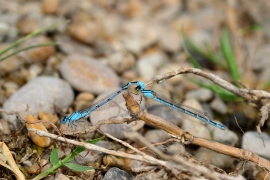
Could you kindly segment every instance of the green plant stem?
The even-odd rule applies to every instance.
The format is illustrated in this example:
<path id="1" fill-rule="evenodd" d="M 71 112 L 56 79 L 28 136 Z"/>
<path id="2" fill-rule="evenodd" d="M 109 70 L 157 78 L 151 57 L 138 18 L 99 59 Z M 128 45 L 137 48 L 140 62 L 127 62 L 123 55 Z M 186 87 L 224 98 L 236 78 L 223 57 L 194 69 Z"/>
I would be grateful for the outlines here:
<path id="1" fill-rule="evenodd" d="M 11 49 L 15 47 L 29 39 L 44 32 L 57 26 L 60 24 L 68 23 L 68 21 L 66 21 L 64 22 L 56 23 L 52 25 L 48 26 L 44 28 L 33 32 L 29 34 L 23 38 L 10 45 L 10 46 L 5 49 L 1 51 L 0 52 L 0 56 L 2 55 Z"/>

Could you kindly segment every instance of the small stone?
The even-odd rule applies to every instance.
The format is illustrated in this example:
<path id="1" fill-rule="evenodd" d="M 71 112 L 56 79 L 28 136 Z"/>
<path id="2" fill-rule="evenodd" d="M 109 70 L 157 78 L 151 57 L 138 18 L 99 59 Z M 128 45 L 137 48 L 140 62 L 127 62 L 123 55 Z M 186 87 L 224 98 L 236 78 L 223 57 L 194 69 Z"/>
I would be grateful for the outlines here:
<path id="1" fill-rule="evenodd" d="M 41 147 L 48 147 L 50 144 L 50 138 L 43 136 L 45 137 L 42 137 L 38 135 L 32 131 L 28 131 L 28 135 L 35 144 Z M 33 116 L 29 115 L 24 119 L 28 122 L 26 124 L 27 129 L 32 128 L 43 131 L 48 132 L 44 125 L 42 123 L 38 122 L 38 119 Z"/>
<path id="2" fill-rule="evenodd" d="M 103 157 L 103 163 L 104 165 L 114 167 L 114 166 L 124 168 L 125 166 L 125 162 L 123 158 L 121 158 L 111 155 L 107 155 Z"/>
<path id="3" fill-rule="evenodd" d="M 265 158 L 270 159 L 270 139 L 269 135 L 263 132 L 262 135 L 262 139 L 260 136 L 258 133 L 259 132 L 252 131 L 248 131 L 250 132 L 246 132 L 242 138 L 242 143 L 241 148 L 244 149 L 248 150 L 257 154 Z M 264 144 L 263 142 L 264 140 Z M 264 145 L 265 143 L 265 147 Z"/>
<path id="4" fill-rule="evenodd" d="M 130 53 L 126 51 L 119 51 L 114 53 L 108 57 L 109 60 L 109 64 L 112 69 L 116 72 L 120 74 L 126 70 L 130 69 L 135 63 L 135 56 Z"/>
<path id="5" fill-rule="evenodd" d="M 165 64 L 166 64 L 167 58 L 164 53 L 159 52 L 151 54 L 142 56 L 138 61 L 137 66 L 137 70 L 142 77 L 147 80 L 151 80 L 156 74 L 157 69 Z"/>
<path id="6" fill-rule="evenodd" d="M 56 51 L 54 46 L 43 46 L 41 47 L 35 48 L 25 51 L 24 51 L 17 55 L 19 56 L 19 57 L 31 62 L 34 61 L 44 61 L 46 60 L 56 52 L 54 51 Z M 23 48 L 39 44 L 43 44 L 51 42 L 52 41 L 48 38 L 44 36 L 42 36 L 32 37 L 31 41 L 28 41 L 22 44 L 20 48 Z"/>
<path id="7" fill-rule="evenodd" d="M 57 11 L 59 4 L 59 0 L 42 0 L 42 9 L 45 15 L 46 14 L 55 14 Z"/>
<path id="8" fill-rule="evenodd" d="M 19 85 L 17 83 L 13 82 L 4 82 L 6 83 L 2 86 L 5 88 L 7 97 L 9 97 L 16 92 L 16 90 L 20 89 L 19 88 Z"/>
<path id="9" fill-rule="evenodd" d="M 32 64 L 28 70 L 27 81 L 29 81 L 35 78 L 40 74 L 41 74 L 42 70 L 42 67 L 36 64 L 33 64 L 33 66 Z"/>
<path id="10" fill-rule="evenodd" d="M 111 168 L 110 168 L 108 172 L 107 172 L 103 178 L 103 180 L 113 180 L 111 179 L 118 180 L 131 180 L 132 178 L 132 176 L 128 173 L 127 172 L 122 170 L 115 167 Z"/>
<path id="11" fill-rule="evenodd" d="M 207 139 L 211 139 L 210 131 L 202 124 L 202 121 L 198 119 L 191 116 L 187 115 L 183 113 L 182 112 L 183 116 L 183 121 L 182 128 L 187 131 L 191 133 L 191 134 L 195 136 L 200 137 Z M 201 112 L 203 112 L 202 107 L 198 101 L 194 99 L 187 99 L 183 104 L 193 108 Z"/>
<path id="12" fill-rule="evenodd" d="M 69 180 L 70 178 L 69 177 L 64 175 L 61 173 L 57 173 L 55 177 L 55 180 Z"/>
<path id="13" fill-rule="evenodd" d="M 115 73 L 109 68 L 100 63 L 96 60 L 92 58 L 86 56 L 80 55 L 68 55 L 63 61 L 60 66 L 60 71 L 63 76 L 76 90 L 89 92 L 97 94 L 99 94 L 108 90 L 108 89 L 118 87 L 119 83 L 119 80 Z"/>
<path id="14" fill-rule="evenodd" d="M 71 36 L 77 40 L 87 44 L 91 44 L 95 42 L 99 35 L 100 29 L 100 27 L 99 22 L 92 19 L 90 18 L 92 17 L 86 17 L 89 16 L 84 14 L 79 17 L 74 17 L 74 19 L 76 18 L 76 21 L 71 21 L 73 22 L 69 24 L 68 29 L 69 32 Z"/>
<path id="15" fill-rule="evenodd" d="M 225 144 L 231 146 L 235 146 L 239 139 L 237 135 L 237 134 L 232 131 L 228 129 L 225 130 L 221 130 L 211 125 L 208 125 L 208 127 L 212 133 L 213 140 L 214 140 L 223 144 Z M 218 123 L 219 123 L 221 122 L 216 122 Z M 217 121 L 213 121 L 215 122 Z"/>
<path id="16" fill-rule="evenodd" d="M 148 113 L 155 115 L 177 126 L 181 123 L 181 113 L 174 109 L 170 107 L 163 105 L 154 105 L 147 108 Z"/>
<path id="17" fill-rule="evenodd" d="M 47 129 L 51 129 L 52 127 L 53 126 L 49 123 L 57 124 L 55 123 L 59 122 L 59 118 L 56 116 L 52 114 L 41 111 L 39 111 L 38 114 L 39 119 L 46 122 L 42 122 L 43 124 L 46 128 Z"/>
<path id="18" fill-rule="evenodd" d="M 39 111 L 43 111 L 49 113 L 54 114 L 55 108 L 52 107 L 57 107 L 61 109 L 67 109 L 73 101 L 74 95 L 73 91 L 68 83 L 60 79 L 52 77 L 46 76 L 41 76 L 29 82 L 23 86 L 17 91 L 3 104 L 3 108 L 7 111 L 15 111 L 20 112 L 20 115 L 24 118 L 29 114 L 37 115 Z M 9 122 L 12 130 L 19 129 L 19 119 L 14 115 L 7 115 L 3 113 L 2 114 L 3 119 Z"/>
<path id="19" fill-rule="evenodd" d="M 17 23 L 17 28 L 20 33 L 26 35 L 31 33 L 42 28 L 41 21 L 42 16 L 36 13 L 30 13 L 24 16 L 21 16 Z"/>
<path id="20" fill-rule="evenodd" d="M 101 159 L 102 157 L 102 153 L 98 151 L 86 150 L 80 153 L 76 156 L 75 155 L 74 160 L 72 160 L 72 162 L 74 161 L 75 162 L 82 165 L 88 165 Z"/>
<path id="21" fill-rule="evenodd" d="M 213 95 L 212 91 L 209 90 L 204 88 L 201 88 L 196 90 L 190 91 L 186 94 L 186 98 L 189 99 L 195 99 L 199 101 L 203 102 L 207 101 L 211 99 Z"/>
<path id="22" fill-rule="evenodd" d="M 173 155 L 178 155 L 180 153 L 184 153 L 185 151 L 185 147 L 182 143 L 178 143 L 176 142 L 172 144 L 168 146 L 167 145 L 166 151 L 167 149 L 166 153 Z"/>
<path id="23" fill-rule="evenodd" d="M 11 130 L 8 122 L 2 119 L 0 119 L 0 133 L 1 135 L 6 134 L 10 134 L 11 132 Z"/>
<path id="24" fill-rule="evenodd" d="M 85 107 L 86 107 L 90 106 L 94 99 L 95 98 L 93 94 L 91 93 L 85 92 L 83 92 L 79 94 L 76 98 L 74 103 L 75 107 L 75 110 L 79 110 Z"/>
<path id="25" fill-rule="evenodd" d="M 207 161 L 212 164 L 222 169 L 231 167 L 234 161 L 234 159 L 226 155 L 215 152 L 205 148 L 200 147 L 196 152 L 195 156 L 198 160 L 203 161 Z"/>
<path id="26" fill-rule="evenodd" d="M 163 142 L 169 139 L 170 139 L 170 137 L 167 132 L 163 131 L 165 130 L 155 129 L 157 130 L 150 130 L 145 133 L 144 136 L 150 143 L 156 143 Z"/>
<path id="27" fill-rule="evenodd" d="M 224 103 L 217 95 L 213 101 L 212 101 L 210 105 L 212 109 L 216 110 L 218 113 L 222 114 L 226 114 L 227 112 L 227 107 L 225 103 Z"/>
<path id="28" fill-rule="evenodd" d="M 30 174 L 39 174 L 40 172 L 40 166 L 36 163 L 33 164 L 33 165 L 28 168 L 27 167 L 27 172 Z"/>

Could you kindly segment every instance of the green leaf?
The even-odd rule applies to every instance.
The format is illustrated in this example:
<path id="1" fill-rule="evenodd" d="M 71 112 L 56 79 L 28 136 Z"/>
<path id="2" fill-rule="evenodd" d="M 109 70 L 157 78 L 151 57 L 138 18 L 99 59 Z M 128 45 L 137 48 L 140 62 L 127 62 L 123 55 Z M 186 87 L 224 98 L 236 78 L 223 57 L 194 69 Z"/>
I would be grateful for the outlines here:
<path id="1" fill-rule="evenodd" d="M 50 160 L 51 164 L 55 165 L 59 162 L 58 157 L 58 152 L 56 146 L 57 145 L 54 145 L 54 149 L 53 147 L 50 157 Z"/>
<path id="2" fill-rule="evenodd" d="M 224 29 L 223 34 L 224 35 L 220 38 L 220 42 L 222 50 L 224 56 L 228 67 L 232 76 L 234 82 L 238 87 L 240 86 L 238 80 L 241 78 L 239 70 L 236 62 L 232 48 L 230 41 L 230 37 L 229 33 L 227 29 Z"/>
<path id="3" fill-rule="evenodd" d="M 86 142 L 91 144 L 95 144 L 100 141 L 104 139 L 104 136 L 102 136 L 102 137 L 91 140 L 87 140 Z"/>
<path id="4" fill-rule="evenodd" d="M 78 164 L 68 162 L 64 164 L 65 166 L 75 171 L 85 171 L 93 169 L 93 167 L 80 165 Z"/>

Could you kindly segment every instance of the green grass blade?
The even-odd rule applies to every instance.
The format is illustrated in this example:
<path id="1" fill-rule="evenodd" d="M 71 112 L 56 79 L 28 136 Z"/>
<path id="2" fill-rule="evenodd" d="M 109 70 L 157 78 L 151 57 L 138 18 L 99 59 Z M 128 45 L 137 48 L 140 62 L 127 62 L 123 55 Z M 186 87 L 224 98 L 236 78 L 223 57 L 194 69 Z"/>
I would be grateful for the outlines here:
<path id="1" fill-rule="evenodd" d="M 23 51 L 24 51 L 35 48 L 46 46 L 55 46 L 59 44 L 56 42 L 49 42 L 51 43 L 47 43 L 35 45 L 20 49 L 2 58 L 0 58 L 0 62 L 10 57 Z"/>
<path id="2" fill-rule="evenodd" d="M 181 31 L 181 36 L 183 40 L 183 48 L 185 52 L 188 56 L 189 59 L 193 66 L 194 67 L 200 69 L 201 69 L 201 67 L 197 61 L 189 52 L 187 48 L 185 43 L 187 38 L 185 36 L 183 31 L 183 27 Z"/>
<path id="3" fill-rule="evenodd" d="M 54 165 L 55 165 L 59 162 L 58 157 L 58 152 L 55 144 L 54 147 L 51 153 L 50 158 L 50 163 Z"/>
<path id="4" fill-rule="evenodd" d="M 229 101 L 238 101 L 242 99 L 238 96 L 215 84 L 207 85 L 206 85 L 194 80 L 195 79 L 188 78 L 189 80 L 198 85 L 201 87 L 203 87 L 210 90 L 215 93 L 217 93 L 222 100 Z"/>
<path id="5" fill-rule="evenodd" d="M 232 76 L 234 82 L 238 87 L 240 86 L 238 82 L 239 79 L 241 78 L 239 70 L 236 62 L 232 48 L 230 41 L 230 37 L 229 33 L 227 29 L 226 28 L 223 32 L 223 36 L 220 38 L 220 42 L 222 50 L 224 56 L 228 67 Z"/>
<path id="6" fill-rule="evenodd" d="M 93 169 L 93 167 L 87 166 L 85 166 L 69 162 L 68 162 L 64 164 L 65 166 L 75 171 L 82 171 L 80 172 L 89 170 Z"/>
<path id="7" fill-rule="evenodd" d="M 66 21 L 64 22 L 56 23 L 54 24 L 41 29 L 33 32 L 21 39 L 12 44 L 5 49 L 1 51 L 0 52 L 0 56 L 1 56 L 5 53 L 9 51 L 10 49 L 14 48 L 20 44 L 31 38 L 36 36 L 44 32 L 57 26 L 61 24 L 67 23 L 70 21 Z"/>

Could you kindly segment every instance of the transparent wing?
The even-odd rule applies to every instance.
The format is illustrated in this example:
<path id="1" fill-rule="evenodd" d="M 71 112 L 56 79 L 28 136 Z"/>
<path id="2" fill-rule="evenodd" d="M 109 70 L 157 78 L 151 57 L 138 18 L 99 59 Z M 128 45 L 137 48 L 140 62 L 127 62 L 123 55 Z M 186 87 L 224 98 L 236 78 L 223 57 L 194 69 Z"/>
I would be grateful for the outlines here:
<path id="1" fill-rule="evenodd" d="M 114 92 L 109 94 L 95 102 L 91 105 L 81 109 L 81 110 L 78 111 L 80 112 L 84 112 L 88 110 L 93 108 L 99 104 L 107 100 L 108 99 L 110 99 L 113 95 L 117 95 L 115 97 L 100 107 L 95 110 L 96 111 L 100 111 L 108 109 L 114 107 L 119 106 L 119 104 L 123 103 L 125 101 L 122 95 L 124 91 L 127 91 L 125 90 L 120 92 L 119 92 L 120 90 Z M 139 99 L 141 97 L 137 97 L 137 95 L 136 94 L 135 99 Z"/>
<path id="2" fill-rule="evenodd" d="M 155 96 L 166 101 L 175 105 L 182 108 L 194 113 L 199 115 L 200 116 L 204 117 L 208 119 L 210 119 L 206 112 L 200 111 L 187 105 L 186 105 L 179 103 L 176 102 L 162 95 L 155 92 Z"/>

